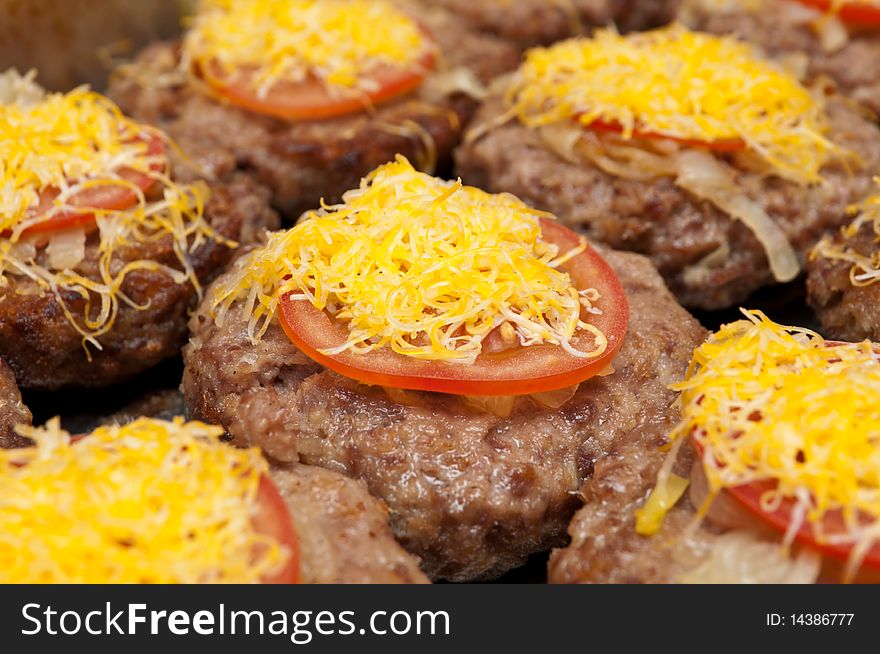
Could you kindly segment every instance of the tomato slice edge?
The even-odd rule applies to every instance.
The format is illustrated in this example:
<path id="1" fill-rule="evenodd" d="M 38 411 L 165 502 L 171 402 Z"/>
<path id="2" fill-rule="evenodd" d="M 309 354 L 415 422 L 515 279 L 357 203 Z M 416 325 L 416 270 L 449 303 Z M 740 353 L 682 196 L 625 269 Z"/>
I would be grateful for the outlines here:
<path id="1" fill-rule="evenodd" d="M 87 207 L 108 210 L 122 210 L 131 207 L 137 200 L 136 194 L 129 188 L 113 184 L 99 185 L 82 190 L 71 198 L 69 202 L 72 206 Z M 93 213 L 73 211 L 62 211 L 55 214 L 50 218 L 30 226 L 21 233 L 24 235 L 51 232 L 77 226 L 88 226 L 94 223 L 96 217 Z M 124 179 L 134 184 L 143 192 L 147 192 L 155 182 L 154 178 L 145 173 L 128 168 L 124 168 L 117 173 Z M 151 130 L 149 140 L 145 141 L 148 147 L 146 152 L 150 156 L 164 156 L 166 152 L 165 142 L 161 136 Z M 33 211 L 35 216 L 50 210 L 58 193 L 58 189 L 49 189 L 41 195 L 40 202 Z M 150 164 L 149 169 L 154 172 L 161 170 L 165 165 L 163 161 Z"/>
<path id="2" fill-rule="evenodd" d="M 642 130 L 635 128 L 632 133 L 633 137 L 642 139 L 669 140 L 687 146 L 705 148 L 719 152 L 732 152 L 741 151 L 746 148 L 746 143 L 741 139 L 726 139 L 714 141 L 703 141 L 699 139 L 680 137 Z M 597 131 L 622 134 L 624 130 L 622 125 L 601 120 L 595 120 L 583 127 Z"/>
<path id="3" fill-rule="evenodd" d="M 840 7 L 838 12 L 840 19 L 847 23 L 851 23 L 857 25 L 872 25 L 880 26 L 880 5 L 874 5 L 859 3 L 843 2 Z M 815 8 L 821 11 L 829 11 L 833 8 L 832 0 L 798 0 L 801 4 Z"/>
<path id="4" fill-rule="evenodd" d="M 608 337 L 608 349 L 598 358 L 587 360 L 576 358 L 551 345 L 531 346 L 496 355 L 480 355 L 475 364 L 460 364 L 418 359 L 384 349 L 361 355 L 347 351 L 331 356 L 318 351 L 341 343 L 349 337 L 345 326 L 335 325 L 324 311 L 316 309 L 308 300 L 291 300 L 285 296 L 280 303 L 279 321 L 287 336 L 305 354 L 323 366 L 345 376 L 367 384 L 461 395 L 519 395 L 556 390 L 584 381 L 606 369 L 619 350 L 626 334 L 629 317 L 629 305 L 623 286 L 611 268 L 590 244 L 587 250 L 566 263 L 563 269 L 568 271 L 577 287 L 593 286 L 602 294 L 598 305 L 604 307 L 604 313 L 592 322 Z M 579 244 L 581 236 L 551 220 L 541 219 L 542 231 L 545 239 L 558 244 L 563 252 Z"/>
<path id="5" fill-rule="evenodd" d="M 436 58 L 434 44 L 431 40 L 430 47 L 424 56 L 414 64 L 406 68 L 382 67 L 369 76 L 368 80 L 379 86 L 377 90 L 350 97 L 334 97 L 318 79 L 295 83 L 282 83 L 269 90 L 265 98 L 260 98 L 252 89 L 251 81 L 253 73 L 239 70 L 235 79 L 223 78 L 214 65 L 196 65 L 196 73 L 208 82 L 215 92 L 232 104 L 246 110 L 287 120 L 300 121 L 327 119 L 358 113 L 373 105 L 388 102 L 408 93 L 421 85 L 428 71 L 433 68 Z"/>
<path id="6" fill-rule="evenodd" d="M 776 511 L 769 513 L 761 509 L 760 500 L 763 493 L 774 488 L 774 480 L 766 480 L 724 489 L 747 510 L 761 520 L 783 534 L 787 531 L 795 503 L 793 499 L 784 499 Z M 805 522 L 797 532 L 795 539 L 839 561 L 848 561 L 853 545 L 818 543 L 810 524 Z M 876 542 L 863 558 L 862 566 L 875 570 L 880 570 L 880 542 Z M 829 514 L 832 525 L 838 531 L 843 527 L 844 521 L 838 510 Z M 696 438 L 692 436 L 691 441 L 702 459 L 705 450 Z M 825 340 L 832 347 L 845 343 L 838 341 Z"/>

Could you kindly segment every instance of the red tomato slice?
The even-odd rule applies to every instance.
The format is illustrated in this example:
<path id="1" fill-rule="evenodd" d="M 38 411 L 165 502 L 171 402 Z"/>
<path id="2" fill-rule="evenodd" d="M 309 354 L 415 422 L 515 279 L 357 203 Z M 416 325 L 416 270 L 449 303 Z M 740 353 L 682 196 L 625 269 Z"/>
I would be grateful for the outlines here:
<path id="1" fill-rule="evenodd" d="M 333 95 L 319 79 L 300 82 L 277 82 L 264 97 L 259 97 L 255 90 L 254 71 L 242 70 L 227 78 L 214 64 L 199 66 L 198 73 L 224 98 L 232 104 L 252 112 L 266 114 L 288 120 L 312 120 L 332 118 L 363 111 L 370 106 L 387 102 L 412 91 L 420 85 L 428 71 L 432 69 L 435 61 L 434 47 L 413 66 L 408 68 L 385 66 L 376 69 L 368 78 L 375 90 L 353 96 Z"/>
<path id="2" fill-rule="evenodd" d="M 795 505 L 795 500 L 784 499 L 776 511 L 769 513 L 761 508 L 760 499 L 764 492 L 775 488 L 775 482 L 766 481 L 726 489 L 728 493 L 750 512 L 767 524 L 782 533 L 786 532 L 791 521 Z M 805 522 L 794 537 L 799 541 L 819 551 L 824 555 L 842 561 L 847 561 L 852 551 L 852 545 L 821 543 L 817 542 L 814 532 L 810 524 Z M 840 511 L 826 513 L 823 522 L 823 528 L 826 535 L 842 534 L 846 532 L 844 520 Z M 880 543 L 875 543 L 864 558 L 862 566 L 880 572 Z"/>
<path id="3" fill-rule="evenodd" d="M 649 131 L 634 129 L 633 134 L 634 138 L 649 139 L 659 139 L 670 140 L 688 146 L 705 148 L 720 152 L 732 152 L 744 150 L 747 146 L 742 139 L 727 139 L 710 142 L 667 135 Z M 624 128 L 620 125 L 599 120 L 595 120 L 586 127 L 594 130 L 622 134 Z"/>
<path id="4" fill-rule="evenodd" d="M 785 533 L 791 521 L 796 504 L 793 499 L 784 499 L 777 510 L 771 513 L 764 511 L 760 503 L 761 496 L 766 492 L 776 487 L 776 481 L 768 480 L 725 489 L 727 493 L 758 518 L 781 533 Z M 848 561 L 853 546 L 846 544 L 838 544 L 818 543 L 810 523 L 804 522 L 796 535 L 795 539 L 819 551 L 824 555 L 840 561 Z M 823 528 L 825 535 L 844 534 L 846 524 L 840 511 L 834 511 L 826 514 L 823 521 Z M 876 543 L 868 552 L 863 560 L 862 567 L 880 572 L 880 543 Z M 691 440 L 701 457 L 704 451 L 702 445 L 695 439 Z M 825 343 L 831 347 L 842 344 L 840 341 L 829 341 Z"/>
<path id="5" fill-rule="evenodd" d="M 68 203 L 74 207 L 107 210 L 121 210 L 133 206 L 138 198 L 132 189 L 115 184 L 105 184 L 86 188 L 70 198 Z M 95 219 L 94 214 L 88 212 L 70 211 L 59 211 L 47 219 L 27 228 L 23 234 L 31 234 L 55 231 L 74 226 L 91 225 Z M 157 134 L 151 134 L 146 142 L 148 155 L 161 158 L 149 166 L 150 171 L 160 172 L 164 167 L 165 141 Z M 117 172 L 125 180 L 135 185 L 143 192 L 148 191 L 155 181 L 150 175 L 130 168 L 123 168 Z M 42 193 L 39 204 L 30 212 L 34 217 L 50 211 L 59 193 L 58 189 L 50 189 Z"/>
<path id="6" fill-rule="evenodd" d="M 263 579 L 263 583 L 270 584 L 288 584 L 299 583 L 299 543 L 295 528 L 286 503 L 273 483 L 267 476 L 262 475 L 257 496 L 257 511 L 253 521 L 254 528 L 257 532 L 271 537 L 285 546 L 289 553 L 289 557 L 283 569 L 271 576 Z"/>
<path id="7" fill-rule="evenodd" d="M 857 25 L 863 25 L 880 26 L 880 4 L 874 3 L 844 2 L 839 7 L 838 14 L 843 21 Z M 834 8 L 833 0 L 798 0 L 803 4 L 824 11 L 828 11 Z"/>
<path id="8" fill-rule="evenodd" d="M 551 391 L 580 383 L 607 368 L 623 343 L 629 317 L 628 301 L 622 285 L 612 269 L 589 245 L 587 250 L 567 262 L 562 268 L 570 274 L 576 289 L 595 288 L 602 295 L 596 306 L 604 313 L 589 316 L 589 322 L 602 331 L 608 339 L 607 351 L 595 359 L 583 359 L 572 356 L 557 346 L 545 345 L 518 347 L 499 353 L 482 353 L 472 365 L 415 359 L 385 348 L 365 354 L 357 354 L 347 351 L 334 355 L 325 355 L 319 351 L 340 345 L 348 339 L 348 328 L 334 323 L 326 312 L 316 309 L 308 300 L 291 300 L 288 295 L 281 299 L 280 322 L 287 335 L 300 350 L 325 367 L 367 384 L 406 389 L 483 396 L 516 395 Z M 541 219 L 541 226 L 544 239 L 559 246 L 561 253 L 578 247 L 581 236 L 553 220 Z M 575 348 L 592 349 L 594 340 L 588 333 L 582 332 L 572 340 Z"/>

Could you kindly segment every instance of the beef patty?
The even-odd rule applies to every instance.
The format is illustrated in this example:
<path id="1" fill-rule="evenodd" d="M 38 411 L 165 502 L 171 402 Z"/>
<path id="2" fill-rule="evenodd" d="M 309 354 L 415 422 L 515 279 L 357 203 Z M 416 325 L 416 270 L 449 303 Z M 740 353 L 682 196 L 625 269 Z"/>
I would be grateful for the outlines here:
<path id="1" fill-rule="evenodd" d="M 269 474 L 290 508 L 300 545 L 300 577 L 302 583 L 429 583 L 420 569 L 418 559 L 405 551 L 394 539 L 388 524 L 388 511 L 382 502 L 372 497 L 363 483 L 326 469 L 298 464 L 274 465 Z"/>
<path id="2" fill-rule="evenodd" d="M 120 301 L 119 311 L 111 331 L 97 338 L 103 348 L 99 351 L 90 346 L 91 362 L 84 351 L 81 336 L 68 321 L 55 294 L 42 292 L 28 277 L 7 275 L 0 302 L 0 354 L 5 357 L 23 388 L 49 390 L 65 387 L 106 387 L 143 371 L 178 352 L 186 337 L 187 313 L 197 301 L 197 292 L 190 283 L 178 284 L 163 272 L 140 269 L 127 274 L 121 290 L 139 309 Z M 260 241 L 265 229 L 278 227 L 278 216 L 268 207 L 268 191 L 244 175 L 236 175 L 223 184 L 215 184 L 205 210 L 205 220 L 222 236 L 245 245 Z M 131 261 L 152 260 L 179 270 L 180 266 L 171 236 L 116 249 L 113 269 L 118 270 Z M 193 268 L 202 284 L 206 284 L 222 271 L 235 251 L 226 245 L 208 239 L 189 255 Z M 99 247 L 97 231 L 87 241 L 85 257 L 75 270 L 84 276 L 98 280 Z M 62 297 L 74 316 L 85 314 L 85 302 L 79 295 L 61 292 Z"/>
<path id="3" fill-rule="evenodd" d="M 741 3 L 728 3 L 724 9 L 703 0 L 684 0 L 679 15 L 680 20 L 692 28 L 719 34 L 734 34 L 743 39 L 757 44 L 773 56 L 801 58 L 806 77 L 812 79 L 823 77 L 833 81 L 839 92 L 863 104 L 876 113 L 880 113 L 880 79 L 877 63 L 880 59 L 880 29 L 853 34 L 839 47 L 827 52 L 812 24 L 817 14 L 808 11 L 795 0 L 766 0 L 755 8 L 750 8 Z"/>
<path id="4" fill-rule="evenodd" d="M 222 424 L 237 444 L 259 445 L 273 458 L 329 468 L 364 481 L 372 494 L 384 500 L 390 509 L 392 529 L 405 548 L 421 557 L 428 576 L 459 581 L 494 577 L 520 564 L 530 554 L 563 543 L 565 526 L 580 503 L 577 494 L 583 480 L 591 475 L 596 461 L 633 431 L 664 433 L 676 417 L 669 385 L 683 376 L 694 347 L 704 338 L 704 329 L 676 303 L 651 264 L 642 256 L 601 250 L 624 284 L 632 310 L 629 331 L 614 364 L 614 373 L 582 383 L 575 396 L 558 410 L 540 409 L 528 399 L 521 399 L 511 418 L 501 418 L 469 408 L 459 397 L 406 391 L 392 400 L 382 388 L 364 386 L 322 368 L 297 350 L 275 322 L 256 347 L 247 336 L 246 325 L 229 317 L 221 328 L 200 310 L 191 319 L 191 342 L 184 348 L 185 370 L 182 390 L 193 416 Z"/>
<path id="5" fill-rule="evenodd" d="M 623 31 L 639 30 L 663 25 L 674 17 L 678 0 L 531 0 L 433 0 L 433 4 L 444 7 L 478 30 L 495 35 L 515 44 L 521 50 L 538 45 L 545 45 L 586 32 L 592 27 L 608 25 L 614 23 Z"/>
<path id="6" fill-rule="evenodd" d="M 706 523 L 695 530 L 689 530 L 696 511 L 687 494 L 670 510 L 659 533 L 648 539 L 635 533 L 635 512 L 643 503 L 656 481 L 657 474 L 666 456 L 662 449 L 670 423 L 666 428 L 650 431 L 632 431 L 606 456 L 596 464 L 594 473 L 581 490 L 585 505 L 574 517 L 567 530 L 571 539 L 569 546 L 552 552 L 548 567 L 548 580 L 553 583 L 675 583 L 681 574 L 692 569 L 706 557 L 715 534 Z M 691 448 L 685 447 L 674 471 L 681 476 L 689 476 L 694 457 Z"/>
<path id="7" fill-rule="evenodd" d="M 807 282 L 808 302 L 816 312 L 828 337 L 846 341 L 859 341 L 865 339 L 880 341 L 880 284 L 874 283 L 862 286 L 853 285 L 850 278 L 851 262 L 818 257 L 809 261 Z M 868 223 L 861 226 L 857 234 L 846 238 L 840 234 L 834 235 L 834 245 L 847 247 L 869 258 L 877 250 L 877 238 L 872 225 Z"/>
<path id="8" fill-rule="evenodd" d="M 456 154 L 457 171 L 466 183 L 494 192 L 509 191 L 536 207 L 556 214 L 563 223 L 584 229 L 590 237 L 618 249 L 635 251 L 650 257 L 683 305 L 706 309 L 722 309 L 743 300 L 753 291 L 774 281 L 763 248 L 750 229 L 706 201 L 698 200 L 676 185 L 670 177 L 647 182 L 614 177 L 590 163 L 566 161 L 549 149 L 538 133 L 515 120 L 488 130 L 484 135 L 460 147 Z M 832 140 L 857 154 L 865 172 L 854 172 L 843 163 L 830 163 L 823 168 L 824 184 L 806 187 L 782 179 L 745 171 L 737 173 L 737 185 L 777 222 L 802 259 L 823 232 L 843 223 L 847 205 L 861 200 L 871 187 L 871 177 L 880 167 L 880 130 L 857 109 L 838 96 L 827 100 Z M 498 117 L 505 111 L 500 88 L 479 111 L 474 122 L 479 125 Z"/>
<path id="9" fill-rule="evenodd" d="M 108 93 L 129 115 L 161 127 L 178 142 L 193 161 L 214 176 L 222 177 L 235 169 L 247 171 L 272 189 L 274 206 L 291 222 L 303 212 L 318 206 L 321 199 L 336 204 L 345 190 L 357 187 L 361 177 L 400 153 L 425 170 L 449 164 L 450 154 L 477 104 L 471 97 L 447 87 L 452 74 L 440 72 L 428 76 L 419 94 L 377 106 L 374 111 L 325 120 L 293 122 L 249 112 L 229 105 L 212 96 L 179 69 L 179 44 L 160 43 L 145 49 L 133 63 L 118 70 L 111 80 Z M 420 14 L 439 45 L 447 68 L 463 67 L 484 82 L 517 66 L 519 57 L 516 49 L 498 38 L 465 29 L 452 15 L 435 7 Z"/>
<path id="10" fill-rule="evenodd" d="M 18 435 L 14 429 L 16 425 L 22 424 L 31 425 L 31 413 L 23 403 L 13 372 L 4 361 L 0 358 L 0 448 L 12 448 L 26 445 L 27 441 Z"/>

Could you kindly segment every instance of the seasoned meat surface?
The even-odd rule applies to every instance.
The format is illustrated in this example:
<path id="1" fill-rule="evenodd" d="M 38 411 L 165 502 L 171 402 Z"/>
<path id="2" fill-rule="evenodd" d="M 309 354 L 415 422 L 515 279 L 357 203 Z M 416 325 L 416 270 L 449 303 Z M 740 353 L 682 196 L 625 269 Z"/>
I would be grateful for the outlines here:
<path id="1" fill-rule="evenodd" d="M 387 502 L 393 531 L 404 547 L 422 558 L 424 570 L 433 578 L 467 580 L 494 577 L 520 564 L 530 554 L 564 542 L 564 528 L 580 503 L 577 494 L 583 480 L 592 474 L 595 462 L 635 430 L 660 435 L 673 420 L 675 395 L 667 386 L 682 377 L 693 350 L 704 336 L 704 329 L 676 303 L 649 262 L 641 256 L 601 250 L 618 273 L 629 297 L 631 316 L 628 333 L 614 364 L 614 374 L 585 381 L 572 399 L 558 410 L 543 409 L 522 397 L 512 416 L 505 419 L 470 408 L 455 396 L 425 393 L 395 394 L 395 401 L 381 388 L 364 386 L 320 367 L 297 350 L 275 322 L 256 346 L 249 338 L 234 306 L 223 326 L 217 326 L 203 308 L 191 319 L 191 342 L 185 349 L 184 394 L 192 416 L 223 424 L 236 443 L 258 445 L 276 459 L 326 467 L 363 480 L 372 494 Z"/>
<path id="2" fill-rule="evenodd" d="M 615 24 L 623 31 L 646 29 L 667 23 L 674 17 L 678 0 L 550 0 L 437 0 L 431 0 L 432 4 L 447 8 L 476 29 L 496 35 L 515 44 L 521 49 L 546 44 L 588 32 L 592 28 Z"/>
<path id="3" fill-rule="evenodd" d="M 429 582 L 420 569 L 418 559 L 404 550 L 394 539 L 388 524 L 388 512 L 383 503 L 370 495 L 363 483 L 326 469 L 298 464 L 285 464 L 271 467 L 270 476 L 288 505 L 299 540 L 301 583 L 377 583 L 388 584 Z"/>
<path id="4" fill-rule="evenodd" d="M 27 444 L 27 440 L 18 435 L 14 429 L 16 425 L 22 424 L 31 425 L 31 413 L 23 403 L 13 372 L 5 362 L 0 357 L 0 448 L 10 448 L 23 446 Z"/>
<path id="5" fill-rule="evenodd" d="M 774 281 L 763 248 L 749 228 L 706 201 L 698 200 L 665 177 L 646 182 L 612 176 L 589 162 L 567 162 L 551 150 L 537 132 L 513 120 L 460 147 L 456 154 L 457 171 L 465 182 L 493 192 L 509 191 L 540 209 L 551 211 L 568 225 L 584 229 L 590 237 L 618 249 L 635 251 L 650 257 L 673 292 L 685 306 L 707 309 L 725 308 L 745 299 L 753 291 Z M 777 222 L 803 259 L 822 233 L 845 222 L 845 207 L 862 199 L 872 185 L 871 178 L 880 168 L 880 129 L 841 97 L 829 98 L 830 137 L 841 146 L 856 153 L 862 166 L 854 169 L 844 162 L 830 163 L 822 170 L 826 183 L 808 187 L 745 170 L 737 172 L 736 183 Z M 479 110 L 474 123 L 479 125 L 504 113 L 500 90 Z"/>
<path id="6" fill-rule="evenodd" d="M 704 0 L 684 0 L 680 13 L 680 19 L 692 28 L 719 34 L 732 34 L 756 44 L 775 57 L 801 60 L 804 65 L 805 77 L 809 80 L 824 78 L 831 80 L 839 92 L 863 104 L 880 115 L 880 77 L 877 63 L 880 59 L 880 30 L 866 30 L 851 34 L 845 42 L 830 49 L 825 48 L 816 27 L 819 14 L 806 8 L 795 0 L 765 0 L 752 8 L 742 3 L 726 3 L 726 7 L 718 8 L 718 3 Z"/>
<path id="7" fill-rule="evenodd" d="M 553 583 L 675 583 L 679 575 L 690 570 L 705 557 L 714 536 L 706 524 L 697 529 L 689 529 L 696 513 L 687 494 L 669 512 L 659 533 L 649 538 L 635 533 L 635 512 L 643 503 L 655 483 L 658 471 L 667 454 L 661 448 L 666 442 L 666 432 L 662 430 L 630 432 L 607 456 L 597 462 L 593 476 L 585 482 L 582 490 L 585 506 L 576 513 L 568 529 L 571 540 L 569 546 L 552 552 L 548 568 L 548 580 Z M 687 477 L 694 457 L 691 449 L 686 447 L 674 472 Z"/>
<path id="8" fill-rule="evenodd" d="M 102 346 L 100 351 L 90 346 L 91 362 L 83 347 L 82 338 L 67 320 L 57 298 L 53 294 L 40 292 L 29 278 L 8 275 L 0 300 L 0 355 L 5 357 L 23 388 L 49 390 L 67 387 L 105 387 L 144 371 L 178 352 L 186 337 L 187 313 L 197 301 L 197 291 L 189 284 L 177 284 L 165 272 L 139 269 L 128 274 L 121 289 L 140 309 L 121 301 L 113 328 L 98 339 Z M 243 245 L 259 241 L 265 229 L 278 227 L 278 216 L 268 207 L 268 192 L 245 175 L 235 175 L 226 182 L 214 184 L 205 212 L 206 220 L 218 233 Z M 114 268 L 119 269 L 130 261 L 150 260 L 180 269 L 171 237 L 118 249 Z M 234 253 L 234 249 L 212 240 L 206 240 L 190 257 L 193 268 L 202 284 L 206 284 L 221 272 Z M 77 273 L 98 280 L 99 251 L 96 233 L 88 238 L 85 258 L 77 268 Z M 85 310 L 83 297 L 67 293 L 63 297 L 73 316 L 82 316 Z"/>
<path id="9" fill-rule="evenodd" d="M 197 83 L 179 68 L 179 46 L 160 42 L 146 49 L 133 63 L 118 70 L 111 82 L 109 93 L 128 114 L 164 128 L 196 164 L 217 178 L 236 170 L 244 170 L 272 189 L 272 203 L 291 222 L 304 211 L 317 208 L 322 197 L 328 203 L 337 203 L 345 190 L 357 187 L 362 176 L 401 153 L 422 169 L 445 165 L 477 103 L 467 95 L 442 87 L 449 74 L 440 72 L 428 76 L 419 94 L 381 105 L 368 112 L 324 120 L 291 122 L 238 109 L 207 93 L 203 83 Z M 422 16 L 444 55 L 440 71 L 460 67 L 484 82 L 515 67 L 518 62 L 518 50 L 495 37 L 463 29 L 451 14 L 434 8 Z"/>
<path id="10" fill-rule="evenodd" d="M 880 283 L 855 286 L 851 281 L 850 274 L 852 263 L 824 258 L 813 258 L 808 265 L 807 289 L 809 303 L 818 315 L 826 336 L 843 341 L 859 341 L 865 339 L 880 341 Z M 877 238 L 872 226 L 865 223 L 853 237 L 846 238 L 839 234 L 834 236 L 834 245 L 851 248 L 856 252 L 869 258 L 877 250 Z"/>

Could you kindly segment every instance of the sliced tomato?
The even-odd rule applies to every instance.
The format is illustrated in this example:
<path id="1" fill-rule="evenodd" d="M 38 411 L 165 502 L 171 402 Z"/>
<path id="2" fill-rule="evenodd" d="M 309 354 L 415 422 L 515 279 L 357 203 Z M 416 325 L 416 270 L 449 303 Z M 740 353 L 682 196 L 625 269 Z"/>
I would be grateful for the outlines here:
<path id="1" fill-rule="evenodd" d="M 289 553 L 288 559 L 284 567 L 275 574 L 262 580 L 267 584 L 278 584 L 299 583 L 299 543 L 295 528 L 286 503 L 273 483 L 267 476 L 262 475 L 257 496 L 257 510 L 253 521 L 254 529 L 259 533 L 269 536 L 286 547 Z"/>
<path id="2" fill-rule="evenodd" d="M 602 315 L 588 315 L 585 319 L 604 333 L 608 340 L 608 347 L 602 355 L 591 359 L 578 358 L 553 345 L 518 346 L 498 353 L 483 353 L 470 365 L 417 359 L 383 348 L 363 355 L 347 351 L 334 355 L 323 355 L 320 351 L 338 346 L 348 339 L 347 327 L 335 323 L 326 312 L 316 309 L 308 300 L 294 300 L 285 295 L 280 302 L 280 322 L 287 335 L 298 348 L 317 362 L 334 371 L 367 384 L 406 389 L 483 396 L 518 395 L 551 391 L 580 383 L 606 369 L 622 345 L 629 319 L 628 301 L 622 285 L 612 269 L 592 247 L 588 246 L 584 252 L 571 259 L 562 267 L 570 276 L 577 289 L 595 288 L 601 296 L 596 304 Z M 542 219 L 541 224 L 544 239 L 559 246 L 561 253 L 579 246 L 581 236 L 552 220 Z M 582 330 L 572 341 L 573 347 L 587 350 L 594 349 L 593 336 Z"/>
<path id="3" fill-rule="evenodd" d="M 763 511 L 760 501 L 762 494 L 775 488 L 776 482 L 766 481 L 730 488 L 726 491 L 752 514 L 781 533 L 785 533 L 791 523 L 796 504 L 794 500 L 784 499 L 777 510 L 772 512 Z M 852 551 L 852 546 L 848 544 L 833 544 L 825 542 L 818 543 L 811 523 L 804 522 L 794 538 L 799 541 L 821 552 L 822 554 L 841 561 L 847 561 Z M 823 531 L 827 537 L 846 533 L 846 527 L 841 511 L 833 511 L 826 514 L 823 519 Z M 862 566 L 880 572 L 880 543 L 875 543 L 864 558 Z"/>
<path id="4" fill-rule="evenodd" d="M 728 139 L 713 141 L 705 141 L 680 137 L 642 130 L 635 128 L 632 133 L 633 137 L 643 139 L 669 140 L 687 146 L 704 148 L 719 152 L 732 152 L 744 150 L 747 146 L 742 139 Z M 587 127 L 596 131 L 608 132 L 622 134 L 624 130 L 621 125 L 594 119 Z"/>
<path id="5" fill-rule="evenodd" d="M 352 95 L 332 94 L 321 81 L 316 79 L 299 82 L 278 82 L 268 90 L 265 96 L 260 96 L 256 93 L 255 72 L 251 70 L 241 70 L 230 76 L 225 75 L 216 64 L 198 66 L 198 73 L 212 86 L 215 91 L 232 104 L 252 112 L 270 115 L 288 120 L 311 120 L 326 119 L 364 111 L 367 107 L 387 102 L 412 91 L 421 85 L 426 74 L 433 68 L 435 60 L 435 50 L 432 46 L 427 53 L 412 66 L 405 68 L 390 66 L 379 67 L 368 76 L 369 86 L 375 89 Z"/>
<path id="6" fill-rule="evenodd" d="M 122 210 L 133 206 L 137 200 L 137 196 L 133 189 L 113 183 L 101 184 L 96 184 L 79 192 L 68 200 L 68 204 L 72 207 L 83 209 L 110 210 Z M 76 226 L 91 225 L 95 219 L 94 214 L 87 211 L 70 211 L 57 211 L 50 217 L 27 228 L 23 234 L 31 234 L 49 232 Z M 149 171 L 158 172 L 164 168 L 165 142 L 159 134 L 150 134 L 149 138 L 143 140 L 147 145 L 147 155 L 158 159 L 149 166 Z M 150 174 L 129 168 L 123 168 L 117 172 L 120 177 L 146 193 L 156 181 Z M 49 189 L 41 194 L 39 203 L 30 213 L 31 217 L 48 213 L 59 194 L 58 189 Z"/>
<path id="7" fill-rule="evenodd" d="M 765 492 L 773 490 L 776 486 L 776 481 L 767 480 L 730 488 L 724 490 L 752 514 L 779 532 L 786 533 L 793 518 L 796 502 L 792 499 L 784 499 L 776 511 L 768 512 L 762 508 L 760 500 Z M 819 543 L 810 523 L 804 521 L 794 539 L 836 560 L 846 562 L 851 554 L 852 546 L 848 544 L 839 544 Z M 840 511 L 831 511 L 824 516 L 822 528 L 826 536 L 846 533 L 846 524 Z M 880 572 L 880 543 L 876 543 L 868 552 L 863 561 L 862 567 Z M 694 437 L 692 441 L 699 454 L 703 456 L 704 448 Z M 831 348 L 845 343 L 827 340 L 826 345 Z"/>
<path id="8" fill-rule="evenodd" d="M 847 23 L 851 23 L 855 25 L 861 25 L 880 26 L 880 3 L 860 2 L 847 2 L 845 1 L 841 3 L 837 12 L 841 20 Z M 824 12 L 835 9 L 835 4 L 834 0 L 798 0 L 803 4 L 820 10 Z"/>

